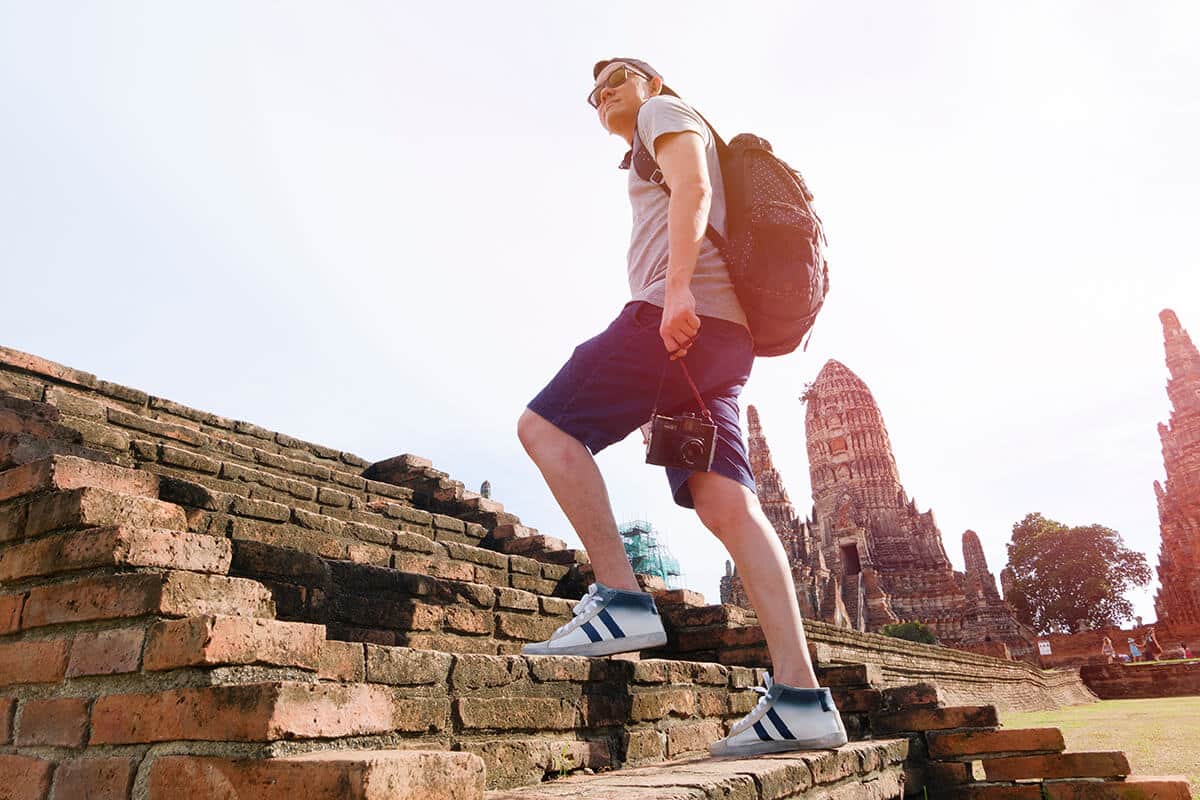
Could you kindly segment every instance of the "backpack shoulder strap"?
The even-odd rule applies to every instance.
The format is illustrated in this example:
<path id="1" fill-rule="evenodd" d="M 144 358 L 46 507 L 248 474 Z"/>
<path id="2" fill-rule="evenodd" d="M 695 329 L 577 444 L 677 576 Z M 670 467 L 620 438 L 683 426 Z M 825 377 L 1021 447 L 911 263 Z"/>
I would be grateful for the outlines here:
<path id="1" fill-rule="evenodd" d="M 657 162 L 641 140 L 636 120 L 632 145 L 631 166 L 639 177 L 658 186 L 669 196 L 671 191 Z M 707 227 L 706 236 L 724 256 L 726 252 L 726 240 L 710 223 Z M 708 127 L 717 144 L 719 156 L 723 154 L 726 144 L 707 120 L 697 111 L 696 113 Z"/>

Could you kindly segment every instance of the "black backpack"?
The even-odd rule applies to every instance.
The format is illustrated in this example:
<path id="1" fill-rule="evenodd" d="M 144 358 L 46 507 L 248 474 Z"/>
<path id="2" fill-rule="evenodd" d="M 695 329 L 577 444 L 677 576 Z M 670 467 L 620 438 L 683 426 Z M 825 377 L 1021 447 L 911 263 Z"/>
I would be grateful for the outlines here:
<path id="1" fill-rule="evenodd" d="M 775 156 L 768 141 L 752 134 L 739 134 L 727 144 L 704 119 L 716 141 L 725 192 L 727 238 L 709 224 L 706 234 L 726 261 L 738 299 L 748 319 L 756 356 L 779 356 L 795 351 L 810 331 L 829 289 L 828 266 L 822 251 L 826 242 L 822 224 L 811 204 L 813 197 L 800 173 Z M 638 175 L 671 193 L 657 164 L 640 140 L 635 125 L 632 165 Z"/>

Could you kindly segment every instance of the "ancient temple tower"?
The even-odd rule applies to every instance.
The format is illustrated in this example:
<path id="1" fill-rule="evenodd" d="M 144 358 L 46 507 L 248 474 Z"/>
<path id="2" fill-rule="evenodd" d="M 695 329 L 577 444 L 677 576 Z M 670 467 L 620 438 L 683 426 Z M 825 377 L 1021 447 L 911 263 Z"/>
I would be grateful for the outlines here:
<path id="1" fill-rule="evenodd" d="M 765 514 L 772 523 L 792 561 L 807 561 L 808 549 L 805 539 L 806 529 L 789 497 L 780 476 L 773 463 L 769 447 L 763 434 L 757 409 L 751 405 L 747 409 L 749 458 L 756 484 L 758 497 Z"/>
<path id="2" fill-rule="evenodd" d="M 791 501 L 778 471 L 774 465 L 756 407 L 750 405 L 747 409 L 749 457 L 761 506 L 780 538 L 789 559 L 801 612 L 806 618 L 819 619 L 835 624 L 850 625 L 850 620 L 841 598 L 840 585 L 826 567 L 821 551 L 813 546 L 811 525 L 800 517 Z M 721 580 L 721 602 L 749 607 L 749 603 L 738 575 L 726 562 L 726 574 Z"/>
<path id="3" fill-rule="evenodd" d="M 1200 354 L 1173 311 L 1166 309 L 1159 314 L 1163 328 L 1167 365 L 1170 375 L 1166 389 L 1172 405 L 1169 424 L 1158 426 L 1166 474 L 1165 486 L 1156 481 L 1154 485 L 1160 518 L 1161 542 L 1158 570 L 1161 587 L 1154 600 L 1159 621 L 1174 627 L 1200 626 Z"/>
<path id="4" fill-rule="evenodd" d="M 908 499 L 900 481 L 888 434 L 878 405 L 864 382 L 843 364 L 834 360 L 827 362 L 806 394 L 806 433 L 816 520 L 819 525 L 820 544 L 828 562 L 846 565 L 869 563 L 883 570 L 951 569 L 932 512 L 917 513 L 915 501 Z"/>

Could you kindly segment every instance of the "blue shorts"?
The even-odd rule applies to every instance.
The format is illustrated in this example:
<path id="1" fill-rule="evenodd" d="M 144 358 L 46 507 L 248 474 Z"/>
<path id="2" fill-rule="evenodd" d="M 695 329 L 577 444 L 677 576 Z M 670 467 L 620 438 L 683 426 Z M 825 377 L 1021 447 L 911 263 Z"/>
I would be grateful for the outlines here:
<path id="1" fill-rule="evenodd" d="M 528 404 L 528 408 L 585 445 L 594 454 L 621 440 L 650 419 L 663 369 L 668 366 L 657 412 L 667 416 L 700 411 L 679 363 L 668 363 L 668 355 L 659 332 L 663 309 L 646 301 L 630 301 L 605 331 L 580 345 L 547 386 Z M 703 316 L 697 340 L 683 360 L 717 426 L 717 443 L 711 471 L 728 477 L 755 491 L 755 485 L 740 427 L 738 397 L 752 370 L 753 344 L 749 331 L 738 323 Z M 674 500 L 680 507 L 695 508 L 687 482 L 693 471 L 668 467 L 666 471 Z"/>

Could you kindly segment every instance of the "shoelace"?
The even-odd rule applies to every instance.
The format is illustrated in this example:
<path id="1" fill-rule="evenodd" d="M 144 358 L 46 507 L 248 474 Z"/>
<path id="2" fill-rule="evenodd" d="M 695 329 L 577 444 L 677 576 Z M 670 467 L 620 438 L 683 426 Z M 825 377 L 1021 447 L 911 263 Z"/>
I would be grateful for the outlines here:
<path id="1" fill-rule="evenodd" d="M 733 725 L 730 731 L 730 736 L 736 735 L 750 726 L 752 719 L 757 720 L 758 716 L 765 712 L 769 701 L 767 695 L 773 683 L 770 673 L 766 673 L 764 677 L 764 686 L 758 687 L 753 687 L 753 691 L 761 695 L 756 707 L 742 719 Z"/>
<path id="2" fill-rule="evenodd" d="M 579 617 L 586 615 L 593 607 L 603 600 L 597 593 L 597 584 L 594 583 L 589 586 L 588 591 L 581 600 L 577 602 L 573 608 L 573 618 L 555 630 L 554 637 L 562 633 L 575 624 Z"/>

